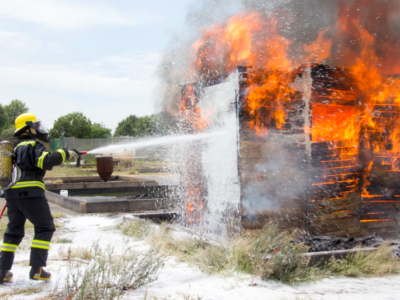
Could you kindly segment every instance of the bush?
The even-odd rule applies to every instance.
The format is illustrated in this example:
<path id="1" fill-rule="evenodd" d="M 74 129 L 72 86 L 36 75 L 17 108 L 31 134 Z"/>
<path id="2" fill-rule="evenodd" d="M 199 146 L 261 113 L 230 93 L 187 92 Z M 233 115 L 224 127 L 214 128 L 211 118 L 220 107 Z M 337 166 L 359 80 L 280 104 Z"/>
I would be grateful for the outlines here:
<path id="1" fill-rule="evenodd" d="M 133 237 L 138 239 L 142 239 L 150 233 L 150 222 L 140 219 L 137 218 L 133 219 L 125 219 L 125 217 L 122 223 L 118 225 L 118 227 L 122 232 L 124 234 L 128 236 Z"/>
<path id="2" fill-rule="evenodd" d="M 332 258 L 326 266 L 325 269 L 328 274 L 347 276 L 351 277 L 370 276 L 379 276 L 395 274 L 400 274 L 400 265 L 398 260 L 392 253 L 393 250 L 388 243 L 386 243 L 379 247 L 376 251 L 364 252 L 359 252 L 344 259 L 336 259 Z"/>
<path id="3" fill-rule="evenodd" d="M 332 258 L 327 264 L 310 266 L 308 257 L 302 255 L 309 250 L 304 244 L 296 244 L 292 242 L 298 233 L 288 233 L 279 231 L 277 227 L 271 224 L 267 226 L 258 234 L 254 236 L 244 236 L 218 244 L 197 236 L 174 237 L 166 224 L 162 224 L 158 230 L 152 229 L 143 220 L 130 221 L 121 227 L 124 234 L 141 238 L 145 237 L 152 247 L 166 255 L 174 255 L 182 261 L 195 265 L 201 270 L 207 273 L 240 272 L 261 276 L 265 279 L 274 279 L 291 284 L 315 280 L 323 277 L 344 275 L 345 276 L 380 276 L 400 273 L 400 263 L 391 253 L 392 249 L 388 245 L 384 245 L 372 252 L 358 252 L 354 255 L 341 259 Z"/>
<path id="4" fill-rule="evenodd" d="M 65 287 L 63 291 L 63 297 L 70 295 L 74 299 L 79 299 L 83 300 L 90 299 L 119 299 L 124 291 L 135 289 L 145 284 L 155 280 L 164 264 L 164 259 L 154 251 L 150 251 L 143 255 L 132 251 L 125 245 L 123 250 L 122 255 L 116 255 L 113 247 L 109 246 L 104 250 L 100 249 L 99 245 L 95 243 L 89 251 L 92 259 L 88 265 L 82 266 L 79 262 L 73 261 L 69 262 L 67 278 Z"/>

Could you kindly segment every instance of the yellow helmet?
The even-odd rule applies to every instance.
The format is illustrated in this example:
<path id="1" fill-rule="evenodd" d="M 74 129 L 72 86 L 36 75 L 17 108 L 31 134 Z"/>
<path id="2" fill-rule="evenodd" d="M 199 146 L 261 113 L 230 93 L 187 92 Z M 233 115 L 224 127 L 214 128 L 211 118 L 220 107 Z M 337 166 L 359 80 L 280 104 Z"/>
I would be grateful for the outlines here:
<path id="1" fill-rule="evenodd" d="M 26 128 L 27 124 L 28 126 L 27 122 L 36 123 L 37 121 L 37 120 L 36 116 L 32 113 L 25 113 L 18 116 L 15 121 L 15 128 L 16 126 L 15 134 L 16 134 L 20 131 Z"/>
<path id="2" fill-rule="evenodd" d="M 15 131 L 14 136 L 17 136 L 23 133 L 26 129 L 31 128 L 35 129 L 35 134 L 34 134 L 36 138 L 45 142 L 49 142 L 50 137 L 49 136 L 49 132 L 45 126 L 43 125 L 41 121 L 37 119 L 35 115 L 32 113 L 24 113 L 17 117 L 15 121 L 16 130 Z"/>

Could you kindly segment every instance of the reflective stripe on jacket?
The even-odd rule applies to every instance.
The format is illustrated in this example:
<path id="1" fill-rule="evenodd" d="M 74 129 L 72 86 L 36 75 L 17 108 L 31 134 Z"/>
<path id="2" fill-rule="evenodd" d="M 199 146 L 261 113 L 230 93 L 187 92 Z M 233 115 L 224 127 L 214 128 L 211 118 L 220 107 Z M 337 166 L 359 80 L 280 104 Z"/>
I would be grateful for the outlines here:
<path id="1" fill-rule="evenodd" d="M 41 189 L 45 190 L 45 185 L 42 180 L 47 170 L 51 170 L 55 166 L 62 164 L 65 160 L 69 159 L 69 153 L 67 149 L 60 149 L 52 153 L 47 150 L 43 144 L 38 141 L 36 141 L 34 136 L 29 134 L 19 136 L 17 141 L 14 145 L 15 163 L 22 172 L 27 171 L 35 173 L 35 177 L 23 177 L 10 188 L 13 189 L 17 189 L 28 188 Z"/>

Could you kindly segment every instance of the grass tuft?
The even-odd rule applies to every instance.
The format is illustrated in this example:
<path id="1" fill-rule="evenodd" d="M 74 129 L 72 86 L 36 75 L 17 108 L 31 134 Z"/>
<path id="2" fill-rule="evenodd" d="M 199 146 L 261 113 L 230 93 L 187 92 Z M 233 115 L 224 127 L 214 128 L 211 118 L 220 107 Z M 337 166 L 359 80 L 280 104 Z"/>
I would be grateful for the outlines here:
<path id="1" fill-rule="evenodd" d="M 62 245 L 58 250 L 58 252 L 59 256 L 63 257 L 74 258 L 79 258 L 85 260 L 89 260 L 99 255 L 100 251 L 101 251 L 97 243 L 95 248 L 93 245 L 93 247 L 89 249 L 84 247 L 74 248 L 68 247 L 70 248 L 66 249 Z"/>
<path id="2" fill-rule="evenodd" d="M 325 269 L 328 274 L 355 277 L 363 277 L 380 276 L 396 274 L 400 274 L 400 265 L 399 261 L 392 253 L 392 249 L 388 243 L 387 243 L 380 246 L 376 251 L 364 252 L 357 252 L 356 254 L 348 256 L 346 259 L 336 259 L 332 258 L 326 266 Z"/>
<path id="3" fill-rule="evenodd" d="M 88 171 L 81 168 L 62 166 L 55 166 L 51 171 L 47 171 L 46 174 L 45 181 L 47 176 L 47 178 L 54 177 L 60 177 L 79 176 L 90 176 L 95 174 L 88 172 Z"/>
<path id="4" fill-rule="evenodd" d="M 65 244 L 72 243 L 72 240 L 67 238 L 63 238 L 55 237 L 54 239 L 54 236 L 51 242 L 55 244 Z"/>
<path id="5" fill-rule="evenodd" d="M 13 289 L 9 291 L 4 293 L 0 293 L 0 298 L 2 299 L 16 295 L 30 295 L 39 293 L 43 291 L 45 287 L 45 285 L 34 285 L 36 286 L 29 285 L 29 286 L 21 288 L 13 288 Z"/>
<path id="6" fill-rule="evenodd" d="M 151 223 L 149 221 L 136 218 L 132 219 L 128 219 L 124 218 L 124 220 L 118 225 L 118 229 L 120 229 L 124 235 L 125 235 L 136 238 L 137 239 L 142 239 L 147 236 L 150 232 L 151 229 L 150 226 Z"/>
<path id="7" fill-rule="evenodd" d="M 298 233 L 288 233 L 279 231 L 277 227 L 270 224 L 256 235 L 239 237 L 219 244 L 211 243 L 202 238 L 192 236 L 180 237 L 174 237 L 166 224 L 162 224 L 157 230 L 146 228 L 146 234 L 136 234 L 140 226 L 136 226 L 135 229 L 129 229 L 130 224 L 134 225 L 136 223 L 126 223 L 127 229 L 123 230 L 124 235 L 131 230 L 139 237 L 145 237 L 152 247 L 165 255 L 176 256 L 179 260 L 195 265 L 201 270 L 207 273 L 225 273 L 240 272 L 248 274 L 260 275 L 262 278 L 279 280 L 285 283 L 294 284 L 302 282 L 312 281 L 329 276 L 380 276 L 400 273 L 400 262 L 391 254 L 392 250 L 389 245 L 384 245 L 372 252 L 360 252 L 342 259 L 331 259 L 326 265 L 309 265 L 310 258 L 303 255 L 309 249 L 303 244 L 296 244 L 292 242 Z"/>
<path id="8" fill-rule="evenodd" d="M 62 212 L 52 212 L 51 214 L 53 218 L 54 219 L 65 218 L 66 216 L 66 214 Z"/>
<path id="9" fill-rule="evenodd" d="M 96 242 L 88 251 L 91 255 L 92 259 L 89 264 L 83 267 L 77 262 L 69 262 L 66 283 L 64 290 L 65 296 L 69 294 L 71 299 L 87 300 L 85 299 L 119 299 L 124 291 L 135 289 L 145 284 L 155 280 L 164 264 L 164 259 L 154 251 L 150 251 L 145 254 L 140 254 L 132 251 L 125 246 L 120 256 L 116 254 L 113 247 L 110 246 L 102 250 Z M 74 253 L 70 249 L 68 253 Z"/>

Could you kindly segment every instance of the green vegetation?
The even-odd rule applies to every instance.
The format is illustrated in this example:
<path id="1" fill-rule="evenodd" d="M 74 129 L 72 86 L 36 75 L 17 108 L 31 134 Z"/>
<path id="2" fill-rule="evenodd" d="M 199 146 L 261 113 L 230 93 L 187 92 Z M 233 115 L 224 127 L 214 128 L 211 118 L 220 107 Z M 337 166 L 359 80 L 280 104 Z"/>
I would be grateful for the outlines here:
<path id="1" fill-rule="evenodd" d="M 0 140 L 9 140 L 14 138 L 15 128 L 15 126 L 13 125 L 9 125 L 8 127 L 2 130 L 0 136 Z"/>
<path id="2" fill-rule="evenodd" d="M 151 136 L 155 134 L 156 132 L 156 124 L 157 120 L 155 115 L 149 115 L 151 116 L 147 116 L 139 117 L 136 121 L 136 123 L 134 128 L 134 132 L 135 136 L 140 137 Z"/>
<path id="3" fill-rule="evenodd" d="M 161 125 L 162 119 L 160 118 L 161 114 L 156 114 L 158 115 L 153 115 L 138 117 L 134 115 L 131 115 L 121 121 L 118 125 L 115 131 L 114 136 L 128 136 L 141 137 L 152 136 L 156 134 L 162 134 L 162 130 L 165 130 L 164 126 Z"/>
<path id="4" fill-rule="evenodd" d="M 8 124 L 9 126 L 8 114 L 6 112 L 4 107 L 0 104 L 0 133 L 2 129 L 7 128 Z"/>
<path id="5" fill-rule="evenodd" d="M 111 129 L 104 127 L 106 126 L 102 123 L 94 123 L 91 125 L 92 133 L 92 138 L 99 138 L 103 139 L 107 138 L 111 136 Z"/>
<path id="6" fill-rule="evenodd" d="M 69 262 L 65 288 L 59 295 L 63 300 L 68 294 L 74 299 L 106 299 L 119 299 L 124 291 L 135 289 L 145 284 L 155 280 L 164 264 L 164 259 L 154 251 L 150 251 L 145 254 L 137 253 L 125 246 L 120 256 L 116 254 L 113 247 L 110 246 L 102 250 L 96 242 L 91 248 L 86 250 L 87 254 L 81 257 L 93 260 L 83 267 L 81 263 L 73 261 Z M 69 250 L 68 258 L 73 257 L 73 252 Z"/>
<path id="7" fill-rule="evenodd" d="M 8 140 L 14 138 L 15 126 L 14 122 L 16 117 L 23 113 L 29 112 L 29 110 L 25 103 L 16 99 L 11 101 L 8 105 L 4 105 L 4 106 L 0 104 L 0 140 Z"/>
<path id="8" fill-rule="evenodd" d="M 391 249 L 387 244 L 383 245 L 373 252 L 360 252 L 342 259 L 332 258 L 328 263 L 314 266 L 309 265 L 309 258 L 303 255 L 308 250 L 305 245 L 291 243 L 296 236 L 296 232 L 292 233 L 281 232 L 271 223 L 255 236 L 245 236 L 236 238 L 221 244 L 211 243 L 201 238 L 190 236 L 183 238 L 175 238 L 165 223 L 157 230 L 150 226 L 148 222 L 141 220 L 125 220 L 120 226 L 122 233 L 139 239 L 145 238 L 156 250 L 165 255 L 178 257 L 180 260 L 196 266 L 201 270 L 207 273 L 226 273 L 239 272 L 261 276 L 265 279 L 273 279 L 292 284 L 311 281 L 330 276 L 344 276 L 361 277 L 380 276 L 400 273 L 400 262 L 391 253 Z"/>
<path id="9" fill-rule="evenodd" d="M 29 110 L 25 103 L 17 99 L 13 100 L 9 103 L 10 104 L 4 106 L 4 110 L 8 117 L 8 121 L 9 125 L 14 125 L 14 122 L 15 120 L 20 114 L 27 113 Z"/>
<path id="10" fill-rule="evenodd" d="M 50 131 L 50 136 L 53 138 L 67 137 L 86 138 L 91 138 L 92 134 L 92 125 L 90 120 L 80 112 L 76 112 L 60 117 L 54 122 L 54 126 Z"/>
<path id="11" fill-rule="evenodd" d="M 44 178 L 57 177 L 76 176 L 97 176 L 97 174 L 93 173 L 81 168 L 61 166 L 58 166 L 53 168 L 53 170 L 46 172 L 46 177 Z"/>
<path id="12" fill-rule="evenodd" d="M 135 125 L 137 118 L 135 115 L 131 115 L 124 119 L 120 122 L 119 122 L 114 134 L 114 136 L 133 136 L 135 135 L 134 131 Z"/>
<path id="13" fill-rule="evenodd" d="M 66 214 L 61 212 L 53 212 L 51 213 L 53 218 L 56 219 L 62 218 L 66 217 Z"/>

